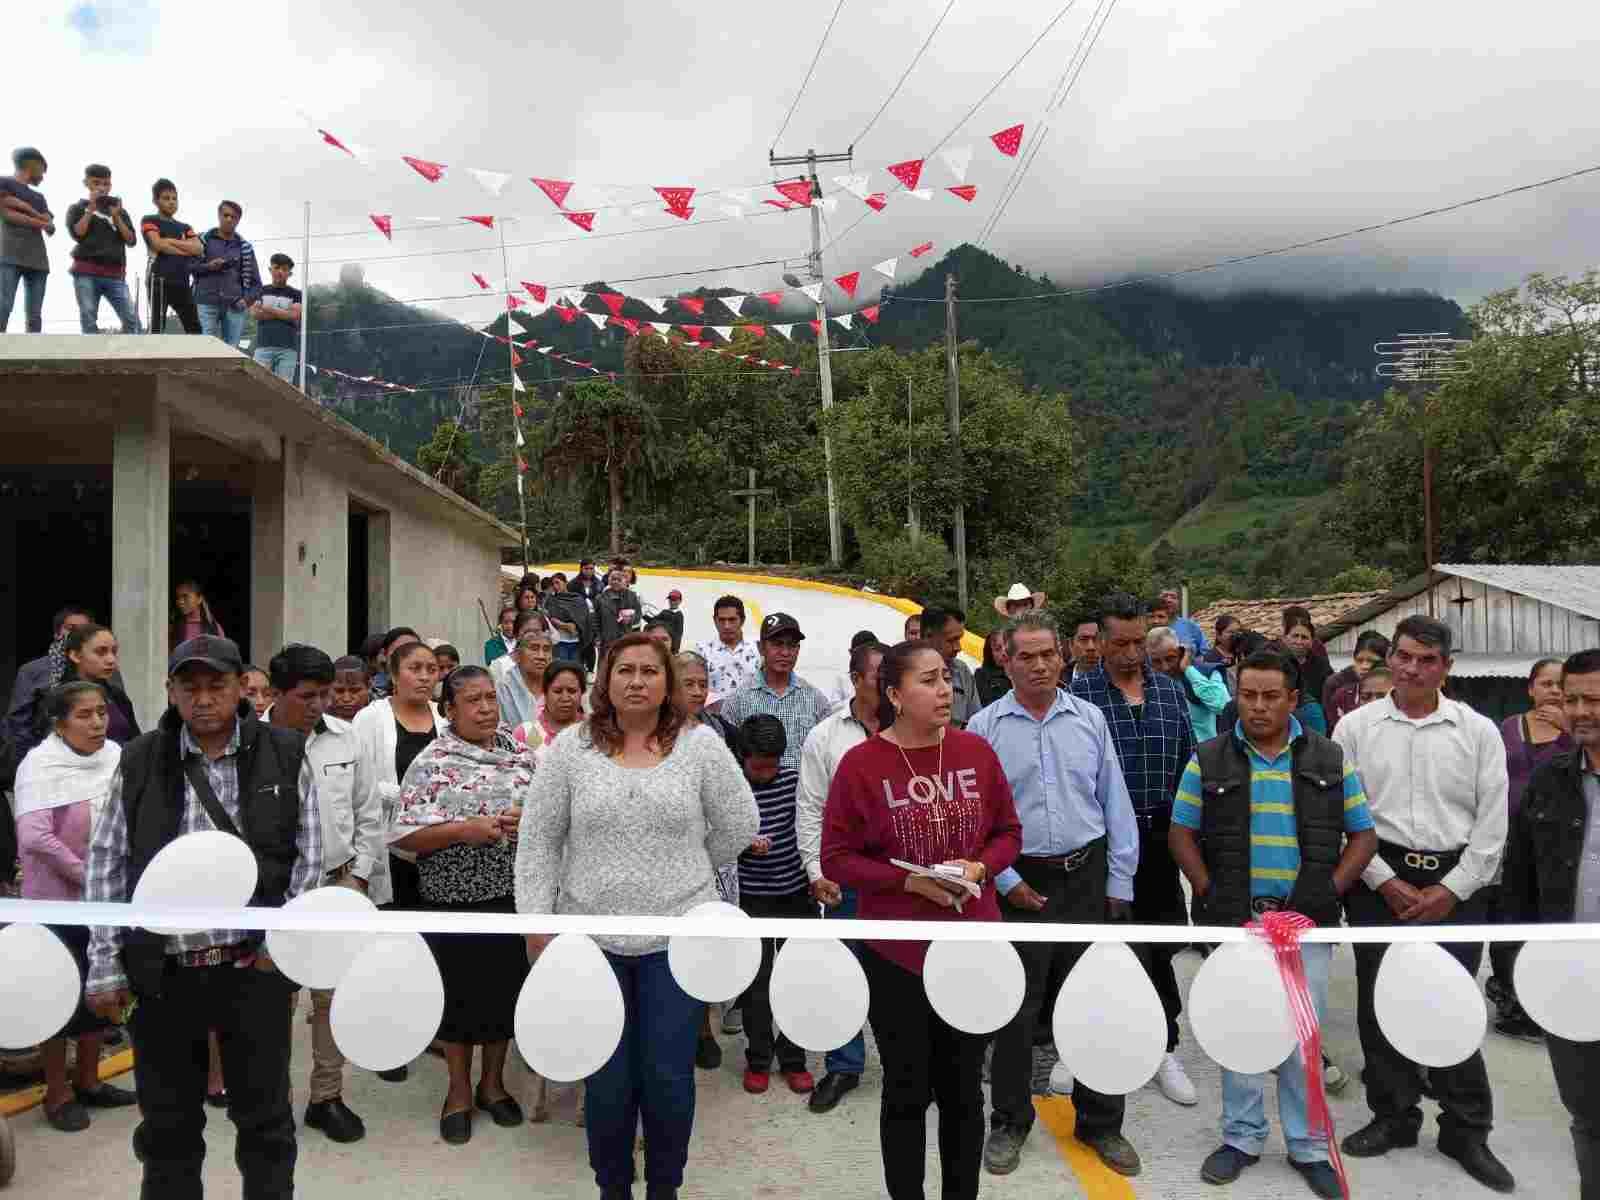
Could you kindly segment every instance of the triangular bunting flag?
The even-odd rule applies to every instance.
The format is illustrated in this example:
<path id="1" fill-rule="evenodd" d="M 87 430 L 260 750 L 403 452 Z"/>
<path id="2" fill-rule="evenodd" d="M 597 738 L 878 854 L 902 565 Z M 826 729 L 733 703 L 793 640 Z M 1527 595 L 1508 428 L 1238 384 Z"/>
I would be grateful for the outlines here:
<path id="1" fill-rule="evenodd" d="M 853 314 L 843 314 L 832 318 L 847 329 L 851 329 L 853 325 Z"/>
<path id="2" fill-rule="evenodd" d="M 596 295 L 614 316 L 620 316 L 626 297 L 617 293 L 601 292 Z"/>
<path id="3" fill-rule="evenodd" d="M 852 195 L 864 200 L 868 193 L 868 175 L 864 173 L 835 176 L 834 181 L 839 187 Z"/>
<path id="4" fill-rule="evenodd" d="M 553 352 L 553 347 L 547 346 L 542 346 L 538 348 L 538 352 L 545 355 L 551 355 Z"/>
<path id="5" fill-rule="evenodd" d="M 913 190 L 917 187 L 922 169 L 924 159 L 915 159 L 893 164 L 886 168 L 906 189 Z"/>
<path id="6" fill-rule="evenodd" d="M 392 241 L 392 235 L 393 219 L 391 214 L 370 214 L 370 219 L 387 240 Z"/>
<path id="7" fill-rule="evenodd" d="M 665 203 L 668 211 L 687 209 L 695 193 L 695 187 L 675 186 L 656 186 L 654 189 Z"/>
<path id="8" fill-rule="evenodd" d="M 664 312 L 666 303 L 665 298 L 659 297 L 635 297 L 642 303 L 658 314 Z"/>
<path id="9" fill-rule="evenodd" d="M 784 324 L 774 324 L 769 327 L 784 338 L 792 340 L 792 335 L 793 323 L 786 323 Z"/>
<path id="10" fill-rule="evenodd" d="M 692 206 L 679 207 L 668 205 L 665 210 L 668 214 L 685 221 L 690 220 L 696 209 Z"/>
<path id="11" fill-rule="evenodd" d="M 873 270 L 893 280 L 896 276 L 898 258 L 890 258 L 874 265 Z"/>
<path id="12" fill-rule="evenodd" d="M 808 322 L 814 334 L 820 334 L 821 322 L 817 320 L 813 320 Z"/>
<path id="13" fill-rule="evenodd" d="M 524 491 L 523 478 L 521 474 L 517 474 L 515 477 L 517 493 L 522 496 Z"/>
<path id="14" fill-rule="evenodd" d="M 727 341 L 731 342 L 733 331 L 731 326 L 713 326 L 714 331 Z"/>
<path id="15" fill-rule="evenodd" d="M 1019 150 L 1024 130 L 1024 124 L 1017 124 L 991 135 L 991 141 L 1001 153 L 1009 157 L 1015 157 Z"/>
<path id="16" fill-rule="evenodd" d="M 524 361 L 520 354 L 513 348 L 511 355 L 512 368 L 522 366 Z"/>
<path id="17" fill-rule="evenodd" d="M 472 277 L 481 289 L 488 290 L 490 286 L 486 278 L 480 274 L 476 273 L 472 273 Z"/>
<path id="18" fill-rule="evenodd" d="M 542 305 L 546 303 L 548 293 L 547 288 L 544 284 L 534 283 L 523 280 L 522 285 L 535 302 Z"/>
<path id="19" fill-rule="evenodd" d="M 571 324 L 575 322 L 581 310 L 568 306 L 556 306 L 554 310 L 558 316 L 564 323 Z"/>
<path id="20" fill-rule="evenodd" d="M 679 327 L 684 336 L 694 340 L 699 340 L 702 334 L 703 326 L 699 325 L 690 325 L 686 324 Z"/>
<path id="21" fill-rule="evenodd" d="M 919 258 L 933 249 L 934 243 L 929 241 L 920 244 L 909 251 L 910 256 L 914 258 Z"/>
<path id="22" fill-rule="evenodd" d="M 977 193 L 977 189 L 976 185 L 961 185 L 950 187 L 946 190 L 969 203 L 973 202 Z"/>
<path id="23" fill-rule="evenodd" d="M 780 291 L 772 291 L 758 294 L 759 298 L 775 308 L 782 304 L 785 295 Z"/>
<path id="24" fill-rule="evenodd" d="M 413 168 L 420 175 L 431 182 L 436 182 L 443 177 L 445 169 L 444 165 L 408 156 L 401 156 L 403 161 Z"/>
<path id="25" fill-rule="evenodd" d="M 763 201 L 764 204 L 786 211 L 806 206 L 794 203 L 786 199 L 769 199 Z"/>
<path id="26" fill-rule="evenodd" d="M 948 147 L 939 151 L 939 156 L 954 177 L 959 182 L 965 182 L 973 154 L 973 148 L 969 145 L 953 147 Z"/>
<path id="27" fill-rule="evenodd" d="M 595 213 L 591 211 L 581 212 L 569 212 L 563 211 L 562 215 L 572 223 L 585 231 L 592 231 Z"/>
<path id="28" fill-rule="evenodd" d="M 619 325 L 624 329 L 629 336 L 636 336 L 640 331 L 640 322 L 636 319 L 621 317 L 620 316 L 611 318 L 612 323 Z"/>
<path id="29" fill-rule="evenodd" d="M 559 208 L 564 207 L 564 202 L 573 186 L 572 182 L 538 177 L 530 177 L 532 182 Z"/>
<path id="30" fill-rule="evenodd" d="M 748 333 L 757 338 L 765 338 L 766 334 L 765 326 L 758 324 L 750 324 L 743 327 Z"/>
<path id="31" fill-rule="evenodd" d="M 514 399 L 513 405 L 513 409 L 515 417 L 518 421 L 522 420 L 526 415 L 522 405 Z M 526 389 L 518 388 L 515 390 L 524 390 Z"/>
<path id="32" fill-rule="evenodd" d="M 326 130 L 318 129 L 318 132 L 325 143 L 344 152 L 353 158 L 357 156 L 342 141 Z"/>
<path id="33" fill-rule="evenodd" d="M 773 183 L 774 187 L 780 194 L 793 203 L 802 206 L 809 204 L 812 198 L 812 186 L 809 179 L 798 179 Z"/>
<path id="34" fill-rule="evenodd" d="M 803 286 L 800 290 L 810 299 L 815 303 L 820 303 L 823 285 L 820 281 Z"/>
<path id="35" fill-rule="evenodd" d="M 508 311 L 513 311 L 524 306 L 524 302 L 520 298 L 513 294 L 508 294 L 506 298 Z"/>
<path id="36" fill-rule="evenodd" d="M 510 174 L 501 172 L 471 168 L 466 169 L 488 192 L 498 197 L 511 178 Z"/>
<path id="37" fill-rule="evenodd" d="M 884 193 L 873 193 L 864 198 L 864 202 L 875 211 L 881 211 L 886 207 L 887 203 L 886 197 Z"/>
<path id="38" fill-rule="evenodd" d="M 516 468 L 519 474 L 527 471 L 527 464 L 520 454 L 516 456 Z"/>
<path id="39" fill-rule="evenodd" d="M 568 288 L 563 290 L 562 295 L 566 299 L 568 304 L 574 307 L 581 308 L 583 300 L 586 294 L 582 289 L 574 288 Z"/>
<path id="40" fill-rule="evenodd" d="M 907 194 L 920 200 L 926 201 L 932 199 L 932 189 L 928 188 L 918 188 L 914 189 L 908 189 Z"/>
<path id="41" fill-rule="evenodd" d="M 704 314 L 705 302 L 703 298 L 693 297 L 678 297 L 677 302 L 694 314 L 698 316 Z"/>
<path id="42" fill-rule="evenodd" d="M 850 297 L 854 298 L 860 275 L 859 271 L 853 271 L 835 278 L 835 284 Z"/>
<path id="43" fill-rule="evenodd" d="M 490 229 L 494 229 L 494 222 L 495 218 L 491 215 L 468 215 L 461 218 L 467 221 L 479 224 Z"/>
<path id="44" fill-rule="evenodd" d="M 742 315 L 742 308 L 743 304 L 747 298 L 745 295 L 722 296 L 717 298 L 736 316 Z"/>
<path id="45" fill-rule="evenodd" d="M 673 327 L 670 323 L 650 322 L 650 327 L 664 337 L 667 337 Z"/>
<path id="46" fill-rule="evenodd" d="M 516 444 L 519 449 L 525 447 L 526 443 L 519 424 L 516 430 Z M 524 390 L 518 377 L 513 375 L 515 390 L 520 391 Z"/>
<path id="47" fill-rule="evenodd" d="M 603 328 L 608 319 L 604 314 L 585 312 L 584 315 L 590 319 L 597 328 Z"/>
<path id="48" fill-rule="evenodd" d="M 874 324 L 878 323 L 880 314 L 880 305 L 873 305 L 860 310 L 860 315 L 867 321 Z"/>

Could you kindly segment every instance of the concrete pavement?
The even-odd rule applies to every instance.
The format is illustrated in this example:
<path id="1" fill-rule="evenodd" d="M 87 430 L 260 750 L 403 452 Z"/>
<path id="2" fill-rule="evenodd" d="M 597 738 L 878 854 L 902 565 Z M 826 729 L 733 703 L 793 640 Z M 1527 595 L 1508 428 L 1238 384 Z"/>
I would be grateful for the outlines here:
<path id="1" fill-rule="evenodd" d="M 337 1146 L 314 1131 L 302 1131 L 297 1192 L 307 1200 L 483 1200 L 516 1195 L 552 1200 L 591 1200 L 596 1195 L 570 1088 L 555 1091 L 552 1123 L 502 1130 L 480 1116 L 468 1147 L 447 1147 L 437 1137 L 437 1117 L 444 1090 L 444 1064 L 426 1055 L 403 1084 L 384 1083 L 368 1072 L 352 1069 L 345 1098 L 368 1124 L 368 1139 L 352 1146 Z M 722 1036 L 725 1059 L 720 1072 L 699 1074 L 698 1111 L 684 1200 L 748 1200 L 752 1197 L 836 1200 L 883 1195 L 877 1143 L 878 1064 L 872 1054 L 863 1085 L 830 1114 L 815 1117 L 780 1084 L 762 1098 L 741 1091 L 742 1039 Z M 1174 1105 L 1149 1086 L 1129 1098 L 1125 1131 L 1144 1157 L 1144 1174 L 1130 1182 L 1105 1171 L 1068 1138 L 1059 1144 L 1048 1127 L 1070 1128 L 1070 1103 L 1061 1099 L 1042 1100 L 1042 1114 L 1014 1175 L 981 1178 L 981 1200 L 1196 1198 L 1286 1200 L 1310 1194 L 1286 1165 L 1271 1098 L 1274 1131 L 1262 1161 L 1229 1189 L 1212 1188 L 1198 1179 L 1199 1162 L 1219 1143 L 1220 1074 L 1186 1033 L 1181 1054 L 1200 1092 L 1200 1105 L 1189 1110 Z M 1557 1098 L 1544 1049 L 1491 1034 L 1485 1048 L 1495 1092 L 1496 1128 L 1491 1143 L 1518 1179 L 1520 1194 L 1545 1198 L 1577 1197 L 1577 1179 L 1566 1115 Z M 137 1195 L 139 1173 L 128 1146 L 137 1112 L 96 1113 L 91 1131 L 68 1135 L 50 1130 L 37 1110 L 13 1119 L 20 1167 L 10 1193 L 61 1200 L 94 1200 Z M 1424 1101 L 1427 1120 L 1420 1148 L 1348 1164 L 1354 1196 L 1455 1200 L 1491 1195 L 1435 1150 L 1435 1105 Z M 1330 1053 L 1355 1077 L 1361 1056 L 1354 1028 L 1355 982 L 1350 951 L 1337 952 L 1326 1036 Z M 232 1126 L 209 1109 L 207 1194 L 224 1197 L 240 1195 L 232 1158 Z M 1332 1104 L 1341 1135 L 1360 1127 L 1368 1116 L 1358 1078 Z M 294 1070 L 299 1118 L 310 1064 L 309 1029 L 298 1021 Z M 930 1112 L 928 1194 L 937 1195 L 938 1168 Z M 1187 952 L 1176 960 L 1186 988 L 1201 960 Z M 510 1086 L 521 1099 L 528 1097 L 528 1076 L 513 1066 Z"/>

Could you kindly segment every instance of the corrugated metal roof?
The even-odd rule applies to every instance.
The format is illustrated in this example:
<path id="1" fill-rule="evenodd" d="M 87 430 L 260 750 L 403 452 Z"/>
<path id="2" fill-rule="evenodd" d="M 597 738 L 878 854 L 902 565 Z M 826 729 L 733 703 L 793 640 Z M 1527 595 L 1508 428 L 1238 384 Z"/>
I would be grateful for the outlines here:
<path id="1" fill-rule="evenodd" d="M 1526 679 L 1531 672 L 1534 664 L 1549 656 L 1533 655 L 1477 653 L 1462 652 L 1455 655 L 1452 660 L 1450 676 L 1461 678 L 1478 678 L 1485 677 Z M 1351 665 L 1352 659 L 1350 654 L 1330 654 L 1330 664 L 1337 670 Z"/>
<path id="2" fill-rule="evenodd" d="M 1223 599 L 1215 601 L 1191 615 L 1208 637 L 1212 638 L 1216 619 L 1225 614 L 1232 616 L 1246 628 L 1275 639 L 1282 635 L 1282 612 L 1286 607 L 1297 606 L 1307 609 L 1320 636 L 1328 637 L 1324 630 L 1344 614 L 1374 601 L 1387 594 L 1369 591 L 1290 597 L 1255 599 Z"/>
<path id="3" fill-rule="evenodd" d="M 1438 564 L 1437 570 L 1529 597 L 1600 620 L 1600 565 L 1474 564 Z"/>

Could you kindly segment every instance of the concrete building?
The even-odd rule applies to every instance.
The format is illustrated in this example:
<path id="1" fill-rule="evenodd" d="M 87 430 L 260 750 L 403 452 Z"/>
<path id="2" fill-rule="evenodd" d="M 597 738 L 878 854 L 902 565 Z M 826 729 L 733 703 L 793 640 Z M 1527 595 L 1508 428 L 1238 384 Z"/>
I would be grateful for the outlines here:
<path id="1" fill-rule="evenodd" d="M 162 709 L 174 585 L 191 577 L 200 583 L 225 631 L 258 663 L 287 641 L 311 642 L 336 655 L 356 647 L 367 636 L 402 622 L 471 651 L 486 637 L 478 602 L 493 611 L 498 602 L 501 549 L 518 544 L 518 534 L 222 343 L 202 336 L 0 336 L 0 652 L 0 695 L 8 694 L 15 667 L 47 649 L 51 613 L 66 602 L 85 603 L 112 626 L 121 644 L 121 669 L 141 721 L 150 723 Z"/>

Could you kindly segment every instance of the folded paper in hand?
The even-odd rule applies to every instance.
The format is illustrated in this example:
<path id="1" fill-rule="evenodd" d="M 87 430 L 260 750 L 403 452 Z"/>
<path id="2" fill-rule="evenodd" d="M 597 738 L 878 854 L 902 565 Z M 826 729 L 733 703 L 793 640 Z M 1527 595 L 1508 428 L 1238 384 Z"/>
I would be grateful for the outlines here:
<path id="1" fill-rule="evenodd" d="M 960 888 L 972 899 L 978 899 L 981 895 L 981 890 L 976 884 L 966 878 L 964 868 L 954 864 L 938 864 L 930 868 L 905 861 L 891 858 L 891 864 L 904 870 L 913 875 L 933 879 L 946 886 L 954 885 Z M 957 894 L 954 906 L 958 912 L 962 912 L 963 897 Z"/>

